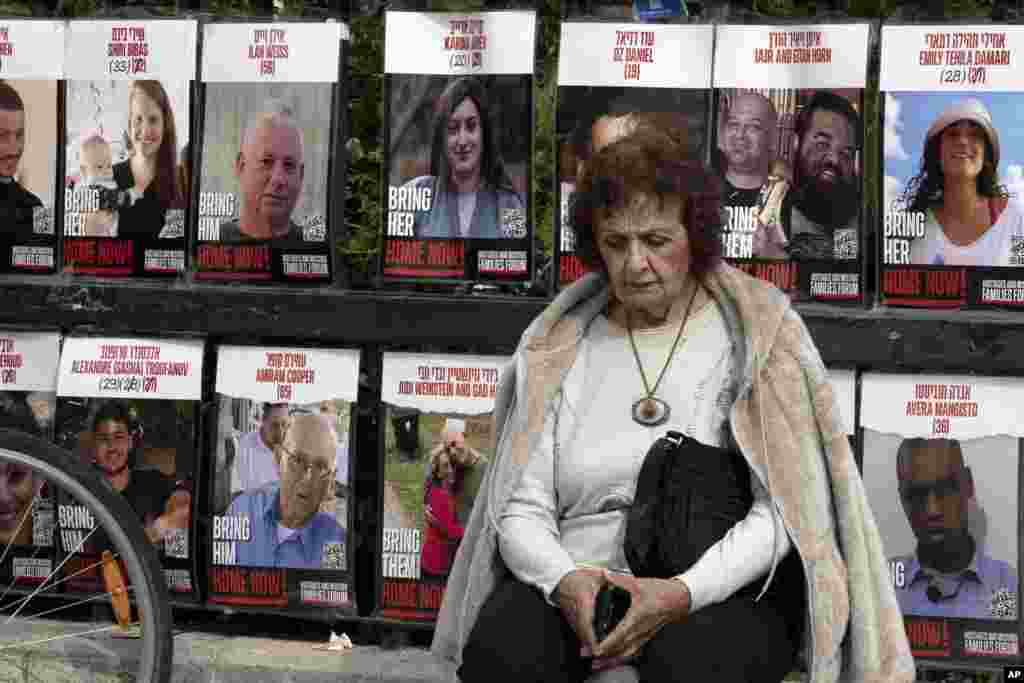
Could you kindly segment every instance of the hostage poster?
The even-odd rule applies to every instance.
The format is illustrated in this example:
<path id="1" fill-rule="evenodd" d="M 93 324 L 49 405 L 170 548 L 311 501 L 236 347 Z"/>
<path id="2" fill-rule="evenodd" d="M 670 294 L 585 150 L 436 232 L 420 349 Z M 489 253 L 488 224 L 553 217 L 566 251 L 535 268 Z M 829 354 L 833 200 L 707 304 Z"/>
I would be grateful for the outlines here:
<path id="1" fill-rule="evenodd" d="M 196 21 L 187 20 L 153 20 L 70 21 L 67 28 L 63 230 L 63 263 L 65 272 L 90 275 L 175 277 L 185 272 L 185 223 L 190 172 L 191 87 L 196 75 Z"/>
<path id="2" fill-rule="evenodd" d="M 722 234 L 722 253 L 731 264 L 774 284 L 796 300 L 835 303 L 859 303 L 863 295 L 862 219 L 863 91 L 866 81 L 869 28 L 866 24 L 792 26 L 718 26 L 714 78 L 716 109 L 712 164 L 722 180 L 728 218 Z"/>
<path id="3" fill-rule="evenodd" d="M 533 230 L 529 197 L 531 177 L 533 67 L 536 13 L 517 11 L 470 14 L 423 13 L 387 11 L 385 36 L 386 166 L 387 187 L 384 208 L 382 276 L 387 280 L 423 280 L 521 282 L 532 279 Z"/>
<path id="4" fill-rule="evenodd" d="M 1019 492 L 1020 444 L 1024 385 L 1019 378 L 937 375 L 885 375 L 866 373 L 862 379 L 861 431 L 863 448 L 862 471 L 870 506 L 879 525 L 893 583 L 915 657 L 990 664 L 1019 661 Z"/>
<path id="5" fill-rule="evenodd" d="M 216 396 L 217 412 L 214 439 L 210 508 L 213 515 L 207 574 L 210 602 L 309 611 L 337 616 L 356 613 L 353 544 L 350 528 L 354 503 L 351 429 L 358 388 L 359 350 L 346 349 L 219 346 L 217 354 Z"/>
<path id="6" fill-rule="evenodd" d="M 562 23 L 559 64 L 557 129 L 560 221 L 557 236 L 557 285 L 566 286 L 585 273 L 586 268 L 576 251 L 575 235 L 571 223 L 572 195 L 591 155 L 640 126 L 649 125 L 663 130 L 685 147 L 694 159 L 703 159 L 711 76 L 713 28 L 709 25 L 579 23 Z"/>
<path id="7" fill-rule="evenodd" d="M 58 82 L 64 75 L 64 23 L 48 21 L 0 21 L 0 226 L 0 272 L 49 273 L 54 271 L 56 250 L 55 217 L 57 186 Z"/>
<path id="8" fill-rule="evenodd" d="M 476 496 L 493 454 L 493 429 L 491 416 L 498 380 L 509 358 L 498 356 L 435 355 L 385 352 L 383 356 L 382 389 L 384 448 L 381 467 L 383 475 L 379 595 L 376 613 L 380 616 L 413 621 L 434 620 L 441 603 L 448 574 Z"/>
<path id="9" fill-rule="evenodd" d="M 197 465 L 197 410 L 201 395 L 203 341 L 130 338 L 66 337 L 60 358 L 55 434 L 57 444 L 80 457 L 129 502 L 159 555 L 172 600 L 195 601 L 198 595 L 195 570 L 193 518 Z M 105 592 L 97 561 L 110 544 L 87 509 L 58 492 L 57 528 L 65 591 L 76 593 Z"/>
<path id="10" fill-rule="evenodd" d="M 336 122 L 342 114 L 337 89 L 342 41 L 348 38 L 347 25 L 335 23 L 208 24 L 204 26 L 202 77 L 204 95 L 199 201 L 195 224 L 194 269 L 196 279 L 207 280 L 320 284 L 332 281 L 332 223 L 337 221 L 343 203 L 331 201 L 345 181 L 330 174 L 341 166 L 333 163 Z"/>
<path id="11" fill-rule="evenodd" d="M 4 459 L 0 464 L 0 545 L 3 549 L 3 557 L 0 561 L 0 584 L 13 591 L 37 587 L 46 581 L 53 585 L 54 555 L 53 535 L 54 523 L 53 486 L 32 469 Z M 60 335 L 55 332 L 0 331 L 0 429 L 17 430 L 48 441 L 52 438 L 57 382 L 57 364 L 60 351 Z"/>
<path id="12" fill-rule="evenodd" d="M 972 307 L 1020 307 L 1024 302 L 1024 211 L 1019 192 L 1024 186 L 1024 131 L 1016 125 L 1024 98 L 1024 79 L 1017 59 L 1024 46 L 1024 26 L 885 26 L 882 30 L 882 65 L 880 87 L 884 94 L 883 173 L 881 185 L 883 220 L 879 228 L 880 289 L 882 304 L 947 308 Z"/>

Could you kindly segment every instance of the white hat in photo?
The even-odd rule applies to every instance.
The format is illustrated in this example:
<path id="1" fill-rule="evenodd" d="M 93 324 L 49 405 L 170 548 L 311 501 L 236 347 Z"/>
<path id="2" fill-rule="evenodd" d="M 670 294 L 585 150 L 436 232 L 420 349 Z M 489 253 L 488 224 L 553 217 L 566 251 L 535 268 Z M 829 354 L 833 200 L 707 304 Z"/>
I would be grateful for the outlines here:
<path id="1" fill-rule="evenodd" d="M 998 167 L 1000 152 L 998 134 L 993 124 L 991 115 L 985 106 L 977 99 L 969 98 L 956 102 L 948 107 L 933 121 L 926 134 L 926 142 L 930 140 L 951 125 L 963 120 L 974 122 L 984 130 L 993 149 L 993 166 Z"/>
<path id="2" fill-rule="evenodd" d="M 461 419 L 447 418 L 444 427 L 444 432 L 459 433 L 465 433 L 465 420 Z"/>

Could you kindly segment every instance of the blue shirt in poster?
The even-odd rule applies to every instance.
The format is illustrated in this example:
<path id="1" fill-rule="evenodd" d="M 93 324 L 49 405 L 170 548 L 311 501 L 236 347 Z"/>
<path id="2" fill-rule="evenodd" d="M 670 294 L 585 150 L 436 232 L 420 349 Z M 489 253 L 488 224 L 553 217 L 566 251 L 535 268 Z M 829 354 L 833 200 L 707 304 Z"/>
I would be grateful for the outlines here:
<path id="1" fill-rule="evenodd" d="M 279 540 L 279 484 L 274 482 L 261 488 L 241 494 L 231 504 L 226 514 L 232 516 L 245 516 L 250 522 L 251 535 L 249 541 L 237 543 L 237 566 L 314 569 L 338 569 L 332 562 L 322 562 L 326 545 L 328 557 L 337 557 L 344 549 L 340 547 L 345 541 L 345 532 L 331 515 L 321 512 L 316 513 L 303 528 L 298 529 L 283 541 Z"/>
<path id="2" fill-rule="evenodd" d="M 907 616 L 988 619 L 1017 619 L 1017 573 L 1015 568 L 1006 562 L 989 557 L 979 547 L 969 567 L 954 575 L 944 574 L 930 568 L 921 566 L 915 555 L 893 558 L 892 562 L 901 570 L 904 578 L 903 587 L 897 586 L 895 591 L 902 613 Z M 939 599 L 933 602 L 928 596 L 928 586 L 933 586 L 938 592 Z"/>

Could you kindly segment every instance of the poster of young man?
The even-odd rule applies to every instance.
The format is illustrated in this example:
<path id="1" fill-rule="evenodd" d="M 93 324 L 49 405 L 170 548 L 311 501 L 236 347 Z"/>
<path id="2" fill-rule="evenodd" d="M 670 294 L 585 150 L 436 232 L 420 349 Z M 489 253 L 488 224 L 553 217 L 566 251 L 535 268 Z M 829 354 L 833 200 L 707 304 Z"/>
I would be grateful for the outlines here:
<path id="1" fill-rule="evenodd" d="M 991 663 L 1000 659 L 1019 661 L 1019 531 L 1018 516 L 1021 425 L 1024 421 L 1024 383 L 1019 378 L 937 375 L 884 375 L 867 373 L 862 376 L 861 430 L 863 447 L 862 472 L 871 510 L 878 521 L 893 583 L 913 652 L 918 657 Z"/>
<path id="2" fill-rule="evenodd" d="M 866 24 L 791 26 L 718 26 L 715 61 L 716 116 L 713 163 L 723 182 L 728 219 L 722 235 L 722 253 L 730 263 L 781 288 L 795 299 L 833 303 L 859 303 L 863 294 L 862 206 L 863 92 L 866 81 L 869 28 Z"/>
<path id="3" fill-rule="evenodd" d="M 533 230 L 529 202 L 532 138 L 532 87 L 536 13 L 515 11 L 458 14 L 388 11 L 385 24 L 385 84 L 388 182 L 384 209 L 382 274 L 385 280 L 530 281 L 532 277 Z"/>
<path id="4" fill-rule="evenodd" d="M 377 612 L 380 616 L 413 621 L 434 620 L 440 607 L 448 574 L 476 496 L 492 457 L 492 413 L 499 376 L 510 359 L 500 356 L 435 355 L 385 352 L 383 356 L 382 392 L 385 432 L 381 468 L 383 476 L 379 592 Z M 416 424 L 417 433 L 408 438 L 396 432 L 401 425 Z M 396 413 L 407 415 L 414 410 L 419 420 L 391 420 Z"/>
<path id="5" fill-rule="evenodd" d="M 1024 97 L 1024 77 L 1014 65 L 1014 56 L 1024 49 L 1024 26 L 883 26 L 880 89 L 884 91 L 883 174 L 881 181 L 883 220 L 879 227 L 880 291 L 883 304 L 930 307 L 1022 307 L 1024 301 L 1024 211 L 1020 191 L 1024 186 L 1024 132 L 1016 124 Z"/>
<path id="6" fill-rule="evenodd" d="M 575 237 L 571 223 L 572 195 L 585 164 L 594 153 L 641 126 L 653 126 L 666 131 L 692 150 L 694 158 L 702 159 L 707 126 L 708 92 L 710 88 L 713 29 L 710 25 L 571 23 L 562 23 L 559 59 L 557 133 L 558 138 L 560 225 L 557 240 L 557 282 L 559 286 L 569 285 L 587 270 L 575 249 Z"/>
<path id="7" fill-rule="evenodd" d="M 195 230 L 194 272 L 197 279 L 226 281 L 329 283 L 332 275 L 332 244 L 330 226 L 342 204 L 332 205 L 332 187 L 344 187 L 342 179 L 330 180 L 339 102 L 337 91 L 342 40 L 348 40 L 348 26 L 336 22 L 322 23 L 205 24 L 202 73 L 204 100 L 199 200 Z"/>
<path id="8" fill-rule="evenodd" d="M 57 443 L 93 465 L 98 473 L 131 504 L 161 560 L 172 599 L 190 601 L 197 599 L 193 525 L 196 458 L 196 414 L 201 395 L 203 341 L 129 338 L 66 337 L 60 358 L 55 434 Z M 101 552 L 110 546 L 102 531 L 93 532 L 94 520 L 87 510 L 58 491 L 57 522 L 60 558 L 67 591 L 91 593 L 104 588 L 97 562 Z"/>
<path id="9" fill-rule="evenodd" d="M 66 272 L 106 276 L 178 276 L 185 270 L 185 214 L 187 206 L 192 84 L 196 74 L 196 21 L 186 20 L 146 21 L 106 20 L 69 22 L 66 44 L 65 175 L 63 226 L 63 263 Z"/>
<path id="10" fill-rule="evenodd" d="M 53 487 L 42 477 L 29 468 L 5 460 L 0 463 L 0 564 L 0 582 L 12 590 L 33 588 L 50 578 L 54 568 L 54 547 L 53 543 L 54 513 Z M 0 429 L 16 430 L 47 440 L 51 440 L 57 387 L 56 369 L 60 350 L 60 335 L 55 332 L 30 332 L 0 331 Z"/>
<path id="11" fill-rule="evenodd" d="M 55 223 L 57 142 L 58 128 L 58 80 L 64 76 L 64 23 L 48 21 L 1 21 L 0 26 L 0 272 L 49 273 L 55 270 Z"/>
<path id="12" fill-rule="evenodd" d="M 359 350 L 347 349 L 219 346 L 217 351 L 216 398 L 218 410 L 214 438 L 210 509 L 213 515 L 207 574 L 210 601 L 216 603 L 319 611 L 329 608 L 334 616 L 356 613 L 353 549 L 350 511 L 354 510 L 351 424 L 358 390 Z"/>

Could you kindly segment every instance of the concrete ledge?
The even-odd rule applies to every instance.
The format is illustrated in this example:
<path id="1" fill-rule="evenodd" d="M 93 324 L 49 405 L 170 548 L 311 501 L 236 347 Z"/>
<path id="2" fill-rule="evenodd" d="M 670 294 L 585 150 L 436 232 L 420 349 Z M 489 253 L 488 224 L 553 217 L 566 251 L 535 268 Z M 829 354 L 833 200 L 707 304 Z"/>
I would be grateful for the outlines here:
<path id="1" fill-rule="evenodd" d="M 396 683 L 456 683 L 454 669 L 444 666 L 424 648 L 408 647 L 389 649 L 367 645 L 356 645 L 352 650 L 330 651 L 316 649 L 317 643 L 307 641 L 229 636 L 192 632 L 175 636 L 175 668 L 174 683 L 235 683 L 265 681 L 269 683 L 361 683 L 365 681 Z"/>

